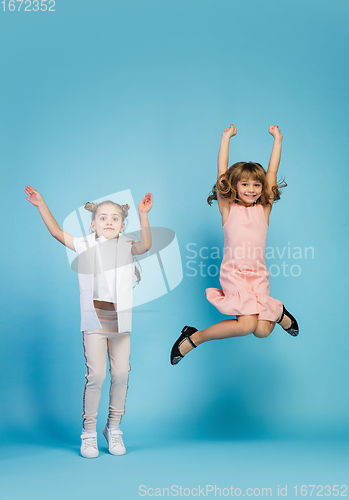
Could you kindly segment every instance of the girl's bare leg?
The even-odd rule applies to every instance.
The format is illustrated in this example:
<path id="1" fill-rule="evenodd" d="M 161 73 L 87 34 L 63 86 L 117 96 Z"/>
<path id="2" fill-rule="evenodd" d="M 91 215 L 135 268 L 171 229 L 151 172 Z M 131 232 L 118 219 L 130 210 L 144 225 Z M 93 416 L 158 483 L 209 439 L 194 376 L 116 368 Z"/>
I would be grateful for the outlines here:
<path id="1" fill-rule="evenodd" d="M 287 329 L 291 327 L 292 323 L 291 319 L 286 315 L 285 314 L 281 322 L 282 323 L 278 323 L 285 329 Z M 280 316 L 277 321 L 279 320 L 281 316 Z"/>
<path id="2" fill-rule="evenodd" d="M 261 338 L 263 338 L 268 337 L 273 330 L 275 326 L 275 322 L 273 322 L 265 320 L 258 320 L 257 322 L 257 326 L 254 332 L 253 333 L 256 337 Z"/>
<path id="3" fill-rule="evenodd" d="M 258 320 L 257 322 L 257 326 L 254 332 L 253 332 L 256 337 L 260 338 L 264 338 L 270 335 L 270 334 L 273 330 L 275 326 L 276 322 L 273 322 L 265 320 Z M 292 323 L 291 319 L 287 316 L 285 314 L 280 324 L 283 328 L 290 328 Z"/>
<path id="4" fill-rule="evenodd" d="M 214 340 L 248 335 L 254 332 L 257 326 L 257 318 L 255 314 L 250 316 L 238 316 L 237 319 L 228 319 L 213 325 L 201 331 L 197 331 L 193 334 L 190 337 L 194 344 L 197 346 L 210 340 Z M 179 348 L 181 355 L 184 356 L 194 348 L 186 338 L 181 344 Z"/>

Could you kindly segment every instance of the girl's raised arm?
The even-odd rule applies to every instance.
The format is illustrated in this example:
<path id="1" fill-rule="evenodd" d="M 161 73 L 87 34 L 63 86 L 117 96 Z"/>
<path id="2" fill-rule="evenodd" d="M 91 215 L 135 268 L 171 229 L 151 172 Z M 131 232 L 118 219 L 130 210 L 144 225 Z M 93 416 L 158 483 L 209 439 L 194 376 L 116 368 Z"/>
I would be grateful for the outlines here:
<path id="1" fill-rule="evenodd" d="M 148 251 L 151 247 L 152 243 L 152 238 L 148 218 L 148 212 L 151 210 L 153 202 L 153 198 L 151 193 L 147 193 L 141 201 L 138 206 L 139 215 L 141 228 L 140 235 L 140 242 L 134 242 L 132 246 L 132 255 L 138 255 L 143 254 Z"/>
<path id="2" fill-rule="evenodd" d="M 217 177 L 218 182 L 219 177 L 226 172 L 228 168 L 229 152 L 229 146 L 231 137 L 235 136 L 237 132 L 237 129 L 232 123 L 231 126 L 225 129 L 222 135 L 221 143 L 218 156 L 218 160 L 217 164 L 218 168 Z M 220 195 L 217 189 L 217 199 L 220 212 L 222 216 L 224 220 L 229 210 L 229 203 L 227 200 L 223 200 Z"/>
<path id="3" fill-rule="evenodd" d="M 218 177 L 226 172 L 228 167 L 229 151 L 229 145 L 231 137 L 235 136 L 237 132 L 237 129 L 232 123 L 231 126 L 225 129 L 223 133 L 219 152 L 218 157 Z"/>
<path id="4" fill-rule="evenodd" d="M 45 224 L 52 236 L 64 245 L 70 249 L 75 251 L 74 244 L 74 237 L 68 233 L 61 230 L 57 222 L 54 218 L 47 206 L 41 194 L 34 189 L 34 188 L 30 186 L 26 186 L 25 193 L 27 194 L 26 199 L 33 205 L 37 207 L 42 218 Z"/>
<path id="5" fill-rule="evenodd" d="M 269 133 L 274 137 L 274 142 L 272 151 L 269 162 L 266 178 L 268 184 L 268 188 L 270 200 L 269 199 L 271 206 L 273 202 L 273 196 L 272 187 L 277 184 L 277 174 L 280 162 L 281 157 L 281 153 L 282 141 L 283 137 L 277 125 L 269 127 Z"/>

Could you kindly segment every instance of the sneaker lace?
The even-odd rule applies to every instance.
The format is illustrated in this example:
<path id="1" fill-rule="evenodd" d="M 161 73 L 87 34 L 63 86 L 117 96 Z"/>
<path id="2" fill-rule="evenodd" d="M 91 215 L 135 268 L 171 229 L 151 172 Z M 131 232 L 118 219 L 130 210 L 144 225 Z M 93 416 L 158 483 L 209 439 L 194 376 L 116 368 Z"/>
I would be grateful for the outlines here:
<path id="1" fill-rule="evenodd" d="M 123 445 L 123 441 L 120 433 L 117 433 L 110 431 L 109 430 L 111 439 L 113 445 L 118 444 L 119 444 Z"/>
<path id="2" fill-rule="evenodd" d="M 92 447 L 97 449 L 97 438 L 95 437 L 85 437 L 84 439 L 83 437 L 83 442 L 84 448 Z"/>

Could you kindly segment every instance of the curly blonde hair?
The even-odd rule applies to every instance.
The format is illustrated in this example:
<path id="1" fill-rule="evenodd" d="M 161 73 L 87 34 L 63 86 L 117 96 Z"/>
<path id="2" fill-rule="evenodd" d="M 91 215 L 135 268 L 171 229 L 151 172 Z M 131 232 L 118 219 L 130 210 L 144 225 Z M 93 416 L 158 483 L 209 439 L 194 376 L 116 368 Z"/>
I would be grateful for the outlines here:
<path id="1" fill-rule="evenodd" d="M 259 163 L 251 162 L 237 162 L 227 169 L 225 173 L 219 176 L 216 183 L 213 187 L 211 192 L 207 199 L 208 204 L 211 205 L 213 200 L 217 200 L 217 196 L 218 192 L 222 199 L 237 203 L 241 202 L 240 201 L 237 194 L 237 183 L 243 179 L 252 179 L 261 183 L 262 185 L 262 192 L 260 198 L 256 201 L 266 207 L 270 203 L 270 199 L 276 201 L 280 199 L 281 193 L 281 189 L 287 186 L 286 182 L 282 179 L 275 185 L 271 187 L 272 195 L 268 192 L 268 188 L 266 178 L 266 171 Z"/>
<path id="2" fill-rule="evenodd" d="M 91 202 L 87 202 L 84 207 L 84 208 L 92 213 L 92 221 L 94 221 L 96 216 L 97 210 L 100 207 L 106 205 L 114 205 L 118 210 L 121 216 L 123 222 L 124 222 L 128 215 L 128 214 L 130 207 L 128 204 L 120 205 L 119 204 L 115 202 L 110 200 L 106 200 L 98 204 L 96 203 Z M 135 266 L 135 271 L 136 281 L 137 285 L 140 281 L 141 277 L 139 269 Z"/>

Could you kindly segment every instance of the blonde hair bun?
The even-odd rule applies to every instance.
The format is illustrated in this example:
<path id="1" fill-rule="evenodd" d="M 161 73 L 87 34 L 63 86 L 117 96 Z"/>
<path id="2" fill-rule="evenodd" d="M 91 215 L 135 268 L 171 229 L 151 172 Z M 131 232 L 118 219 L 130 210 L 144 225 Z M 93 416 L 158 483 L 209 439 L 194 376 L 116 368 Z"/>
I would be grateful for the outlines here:
<path id="1" fill-rule="evenodd" d="M 128 216 L 128 212 L 130 208 L 131 207 L 127 204 L 123 204 L 125 205 L 121 205 L 122 210 L 125 218 Z"/>
<path id="2" fill-rule="evenodd" d="M 84 207 L 87 210 L 91 212 L 94 212 L 97 208 L 98 205 L 95 203 L 91 202 L 87 202 Z"/>

